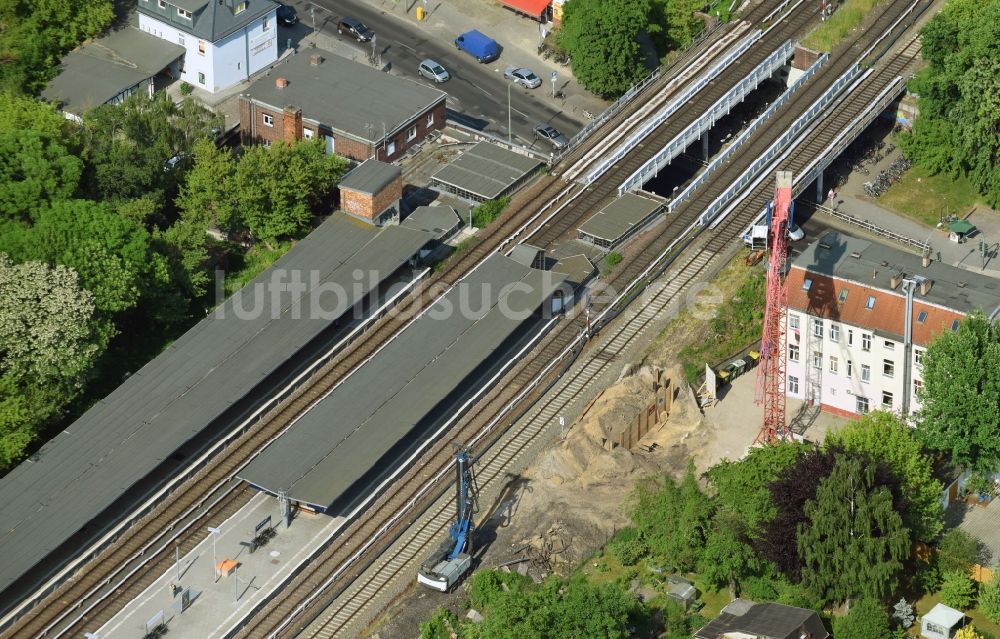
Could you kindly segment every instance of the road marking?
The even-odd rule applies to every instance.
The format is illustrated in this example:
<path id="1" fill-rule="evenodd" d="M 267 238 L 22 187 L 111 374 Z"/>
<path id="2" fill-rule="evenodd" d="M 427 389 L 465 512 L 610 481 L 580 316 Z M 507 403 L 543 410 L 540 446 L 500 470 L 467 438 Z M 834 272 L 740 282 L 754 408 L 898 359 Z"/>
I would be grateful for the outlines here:
<path id="1" fill-rule="evenodd" d="M 415 54 L 417 54 L 417 50 L 401 42 L 396 42 L 395 45 L 398 46 L 402 47 L 410 51 Z"/>

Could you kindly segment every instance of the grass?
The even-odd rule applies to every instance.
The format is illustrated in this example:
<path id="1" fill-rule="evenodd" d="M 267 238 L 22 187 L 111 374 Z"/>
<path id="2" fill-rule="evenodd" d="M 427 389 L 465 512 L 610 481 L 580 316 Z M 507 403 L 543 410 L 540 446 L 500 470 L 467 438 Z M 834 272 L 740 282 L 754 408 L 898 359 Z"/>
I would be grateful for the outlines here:
<path id="1" fill-rule="evenodd" d="M 605 256 L 601 262 L 600 269 L 601 275 L 606 277 L 613 271 L 615 267 L 623 261 L 623 257 L 620 253 L 612 251 Z"/>
<path id="2" fill-rule="evenodd" d="M 805 37 L 801 43 L 808 48 L 830 53 L 834 46 L 861 25 L 866 16 L 881 0 L 846 0 L 840 8 Z"/>
<path id="3" fill-rule="evenodd" d="M 976 607 L 965 612 L 977 629 L 987 632 L 997 637 L 1000 637 L 1000 624 L 995 623 L 986 618 Z M 940 595 L 936 593 L 926 595 L 916 602 L 915 607 L 917 616 L 917 620 L 914 627 L 919 629 L 919 623 L 920 617 L 931 609 L 935 605 L 940 602 Z"/>
<path id="4" fill-rule="evenodd" d="M 982 204 L 981 198 L 970 181 L 964 176 L 954 179 L 941 174 L 931 175 L 921 167 L 913 166 L 901 179 L 879 198 L 880 203 L 904 215 L 929 226 L 934 227 L 942 216 L 953 213 L 961 215 L 977 204 Z"/>
<path id="5" fill-rule="evenodd" d="M 480 242 L 479 236 L 472 236 L 463 240 L 456 245 L 454 251 L 447 257 L 433 264 L 432 268 L 433 272 L 438 273 L 444 271 L 454 258 L 466 252 Z"/>
<path id="6" fill-rule="evenodd" d="M 472 213 L 472 219 L 473 225 L 477 228 L 484 228 L 497 219 L 509 204 L 510 199 L 507 195 L 503 197 L 495 200 L 488 200 L 473 208 Z"/>
<path id="7" fill-rule="evenodd" d="M 243 252 L 234 252 L 230 262 L 230 268 L 226 275 L 225 288 L 227 297 L 247 284 L 255 277 L 268 268 L 290 249 L 294 242 L 290 241 L 283 241 L 271 249 L 262 245 L 256 245 Z"/>
<path id="8" fill-rule="evenodd" d="M 721 22 L 725 23 L 730 21 L 731 17 L 729 8 L 733 5 L 733 0 L 715 0 L 707 6 L 705 11 L 709 16 L 715 16 L 718 11 L 718 18 Z"/>

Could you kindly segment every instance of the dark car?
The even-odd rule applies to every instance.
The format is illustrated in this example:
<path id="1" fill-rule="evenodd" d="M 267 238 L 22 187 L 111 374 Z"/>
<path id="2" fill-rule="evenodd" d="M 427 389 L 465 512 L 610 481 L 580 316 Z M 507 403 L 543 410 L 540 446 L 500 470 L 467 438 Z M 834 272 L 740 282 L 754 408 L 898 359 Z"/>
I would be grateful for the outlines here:
<path id="1" fill-rule="evenodd" d="M 556 149 L 561 149 L 567 145 L 569 141 L 566 136 L 550 125 L 538 125 L 534 127 L 534 133 L 537 138 L 540 138 L 547 142 Z"/>
<path id="2" fill-rule="evenodd" d="M 375 35 L 374 31 L 369 28 L 360 21 L 350 17 L 344 16 L 338 22 L 337 27 L 338 33 L 342 34 L 347 33 L 354 37 L 360 42 L 369 42 Z"/>
<path id="3" fill-rule="evenodd" d="M 278 23 L 283 26 L 289 27 L 295 25 L 298 21 L 296 10 L 292 7 L 279 2 L 276 15 Z"/>

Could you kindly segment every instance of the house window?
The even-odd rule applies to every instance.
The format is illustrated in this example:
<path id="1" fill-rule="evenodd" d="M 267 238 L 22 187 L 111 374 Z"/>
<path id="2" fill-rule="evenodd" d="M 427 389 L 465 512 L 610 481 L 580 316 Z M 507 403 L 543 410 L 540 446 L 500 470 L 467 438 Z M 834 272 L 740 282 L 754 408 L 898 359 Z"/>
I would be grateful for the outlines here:
<path id="1" fill-rule="evenodd" d="M 434 116 L 433 112 L 427 114 L 426 119 L 426 125 L 427 127 L 431 127 L 434 123 Z"/>
<path id="2" fill-rule="evenodd" d="M 158 0 L 158 7 L 161 9 L 166 9 L 167 7 L 167 3 L 163 0 Z"/>
<path id="3" fill-rule="evenodd" d="M 823 338 L 823 320 L 814 318 L 812 321 L 813 332 L 813 336 L 819 338 Z"/>
<path id="4" fill-rule="evenodd" d="M 792 376 L 788 376 L 788 393 L 793 394 L 799 394 L 799 381 L 798 377 Z"/>
<path id="5" fill-rule="evenodd" d="M 846 373 L 847 377 L 851 378 L 853 371 L 853 363 L 851 360 L 847 360 L 846 365 Z"/>
<path id="6" fill-rule="evenodd" d="M 839 342 L 840 326 L 836 324 L 831 324 L 830 329 L 830 340 L 833 342 Z"/>
<path id="7" fill-rule="evenodd" d="M 915 398 L 919 397 L 919 394 L 923 386 L 922 380 L 916 379 L 913 382 L 913 395 Z"/>
<path id="8" fill-rule="evenodd" d="M 856 412 L 860 414 L 867 414 L 869 411 L 869 402 L 868 398 L 860 396 L 856 396 Z"/>
<path id="9" fill-rule="evenodd" d="M 870 310 L 874 308 L 876 298 L 873 296 L 868 296 L 866 301 L 865 308 Z"/>
<path id="10" fill-rule="evenodd" d="M 808 278 L 805 278 L 803 282 L 802 289 L 806 291 L 810 290 L 812 284 L 812 280 Z"/>
<path id="11" fill-rule="evenodd" d="M 861 344 L 863 351 L 870 351 L 871 347 L 871 341 L 872 337 L 871 334 L 862 333 Z"/>
<path id="12" fill-rule="evenodd" d="M 942 636 L 948 636 L 949 629 L 939 625 L 929 622 L 926 623 L 926 628 L 928 632 Z"/>
<path id="13" fill-rule="evenodd" d="M 955 332 L 958 330 L 959 324 L 959 319 L 958 321 L 957 319 L 953 321 L 951 328 L 952 331 Z"/>
<path id="14" fill-rule="evenodd" d="M 178 15 L 183 18 L 190 20 L 191 18 L 191 12 L 181 8 L 178 8 L 177 11 Z"/>
<path id="15" fill-rule="evenodd" d="M 207 82 L 206 81 L 205 75 L 203 72 L 199 72 L 198 75 L 198 82 L 203 85 Z"/>
<path id="16" fill-rule="evenodd" d="M 388 143 L 386 147 L 386 157 L 391 156 L 395 154 L 396 148 L 395 141 L 393 141 Z"/>
<path id="17" fill-rule="evenodd" d="M 926 321 L 927 315 L 928 315 L 926 311 L 920 311 L 918 315 L 917 322 L 922 324 Z"/>
<path id="18" fill-rule="evenodd" d="M 205 55 L 205 43 L 203 40 L 199 40 L 198 45 L 198 53 L 201 55 Z"/>
<path id="19" fill-rule="evenodd" d="M 271 140 L 266 139 L 262 141 L 262 146 L 265 148 L 270 148 L 272 144 Z"/>
<path id="20" fill-rule="evenodd" d="M 789 327 L 793 329 L 800 329 L 800 320 L 799 316 L 790 313 L 789 318 Z"/>
<path id="21" fill-rule="evenodd" d="M 865 383 L 870 382 L 871 371 L 870 366 L 866 364 L 861 364 L 861 381 Z"/>
<path id="22" fill-rule="evenodd" d="M 840 293 L 839 296 L 839 302 L 843 304 L 846 300 L 848 296 L 849 290 L 845 288 L 843 288 Z"/>
<path id="23" fill-rule="evenodd" d="M 314 134 L 313 130 L 308 128 L 304 128 L 303 131 L 303 137 L 306 139 L 312 139 L 314 138 Z"/>
<path id="24" fill-rule="evenodd" d="M 883 375 L 890 378 L 894 376 L 894 364 L 893 360 L 889 359 L 883 359 Z"/>
<path id="25" fill-rule="evenodd" d="M 891 341 L 885 339 L 884 344 L 884 348 L 887 350 L 894 350 L 895 343 Z"/>
<path id="26" fill-rule="evenodd" d="M 924 351 L 915 349 L 914 352 L 914 362 L 917 367 L 922 367 L 922 363 Z"/>
<path id="27" fill-rule="evenodd" d="M 882 391 L 882 407 L 888 410 L 892 410 L 893 404 L 893 393 L 888 391 Z"/>
<path id="28" fill-rule="evenodd" d="M 838 373 L 839 363 L 838 358 L 834 356 L 831 356 L 829 362 L 829 369 L 831 373 Z"/>
<path id="29" fill-rule="evenodd" d="M 813 352 L 812 359 L 812 366 L 817 369 L 822 369 L 822 363 L 823 357 L 821 352 Z"/>
<path id="30" fill-rule="evenodd" d="M 795 362 L 799 362 L 799 347 L 791 343 L 788 348 L 788 357 L 789 361 Z"/>
<path id="31" fill-rule="evenodd" d="M 262 30 L 266 32 L 269 28 L 269 24 L 268 19 L 267 17 L 264 17 L 262 21 Z"/>
<path id="32" fill-rule="evenodd" d="M 245 2 L 240 2 L 235 6 L 234 10 L 234 14 L 238 14 L 241 13 L 247 9 L 248 3 L 244 1 Z"/>
<path id="33" fill-rule="evenodd" d="M 852 346 L 853 344 L 853 330 L 849 329 L 848 328 L 847 335 L 847 342 L 848 346 Z"/>
<path id="34" fill-rule="evenodd" d="M 184 35 L 183 33 L 178 33 L 178 44 L 182 46 L 186 45 L 185 44 L 185 40 Z"/>
<path id="35" fill-rule="evenodd" d="M 407 131 L 406 137 L 407 141 L 411 141 L 415 139 L 417 135 L 417 128 L 414 124 L 413 126 L 409 127 Z"/>
<path id="36" fill-rule="evenodd" d="M 274 119 L 272 115 L 264 113 L 266 114 L 262 114 L 262 118 L 264 126 L 273 127 L 274 123 Z"/>

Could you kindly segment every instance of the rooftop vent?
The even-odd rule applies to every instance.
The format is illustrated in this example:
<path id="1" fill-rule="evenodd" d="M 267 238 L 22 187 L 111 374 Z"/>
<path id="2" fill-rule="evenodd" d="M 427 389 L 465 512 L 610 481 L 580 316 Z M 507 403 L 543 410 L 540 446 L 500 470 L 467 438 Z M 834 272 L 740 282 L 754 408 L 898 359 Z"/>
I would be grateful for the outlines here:
<path id="1" fill-rule="evenodd" d="M 279 89 L 283 89 L 288 86 L 288 82 L 286 78 L 282 77 L 278 77 L 276 80 L 276 87 Z"/>
<path id="2" fill-rule="evenodd" d="M 311 66 L 319 66 L 323 61 L 323 57 L 318 54 L 312 54 L 309 59 Z"/>
<path id="3" fill-rule="evenodd" d="M 887 267 L 889 266 L 889 262 L 884 260 L 879 264 L 883 267 Z"/>
<path id="4" fill-rule="evenodd" d="M 861 255 L 860 252 L 855 251 L 850 254 L 851 257 L 856 259 L 860 259 Z"/>
<path id="5" fill-rule="evenodd" d="M 967 286 L 967 282 L 963 281 L 959 281 L 956 285 L 960 288 L 964 288 Z"/>

